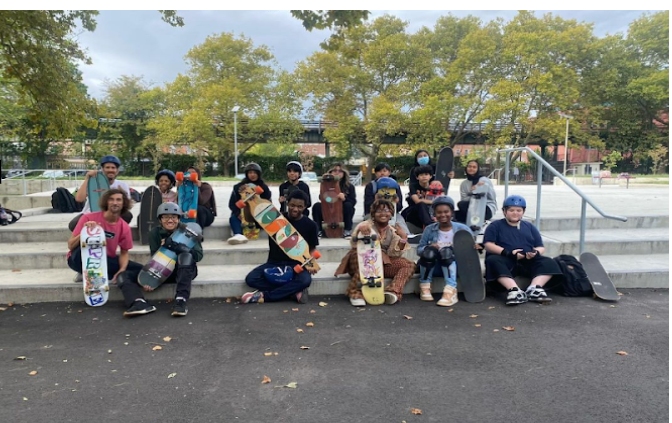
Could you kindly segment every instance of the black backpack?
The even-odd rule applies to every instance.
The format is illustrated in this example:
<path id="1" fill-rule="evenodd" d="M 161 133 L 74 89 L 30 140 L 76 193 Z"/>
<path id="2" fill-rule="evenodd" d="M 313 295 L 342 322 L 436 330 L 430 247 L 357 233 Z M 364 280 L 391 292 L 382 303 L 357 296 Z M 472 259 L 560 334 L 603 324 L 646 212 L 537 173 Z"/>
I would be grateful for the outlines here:
<path id="1" fill-rule="evenodd" d="M 554 258 L 564 275 L 558 278 L 562 280 L 558 290 L 560 292 L 564 295 L 569 297 L 588 296 L 593 294 L 592 286 L 588 277 L 582 265 L 577 259 L 576 257 L 569 255 L 561 255 Z"/>
<path id="2" fill-rule="evenodd" d="M 74 213 L 82 210 L 82 204 L 76 202 L 74 197 L 70 191 L 64 188 L 60 187 L 52 194 L 51 204 L 54 209 L 58 210 L 63 213 Z"/>

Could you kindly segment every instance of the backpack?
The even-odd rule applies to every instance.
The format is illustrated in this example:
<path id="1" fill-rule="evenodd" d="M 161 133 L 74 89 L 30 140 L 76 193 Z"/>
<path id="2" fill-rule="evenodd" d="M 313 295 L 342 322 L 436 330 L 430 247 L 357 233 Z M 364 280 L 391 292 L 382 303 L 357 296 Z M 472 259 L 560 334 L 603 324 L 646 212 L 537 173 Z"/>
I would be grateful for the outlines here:
<path id="1" fill-rule="evenodd" d="M 139 192 L 132 188 L 130 188 L 130 195 L 132 200 L 137 203 L 137 202 L 141 202 L 141 198 L 142 198 L 141 194 Z"/>
<path id="2" fill-rule="evenodd" d="M 74 197 L 70 191 L 64 188 L 60 187 L 52 194 L 51 202 L 52 208 L 56 209 L 63 213 L 74 213 L 82 210 L 81 206 L 76 202 Z"/>
<path id="3" fill-rule="evenodd" d="M 569 255 L 561 255 L 554 258 L 563 274 L 559 279 L 561 279 L 561 284 L 559 291 L 564 295 L 569 297 L 588 296 L 593 294 L 592 286 L 588 277 L 582 265 L 577 259 L 576 257 Z"/>

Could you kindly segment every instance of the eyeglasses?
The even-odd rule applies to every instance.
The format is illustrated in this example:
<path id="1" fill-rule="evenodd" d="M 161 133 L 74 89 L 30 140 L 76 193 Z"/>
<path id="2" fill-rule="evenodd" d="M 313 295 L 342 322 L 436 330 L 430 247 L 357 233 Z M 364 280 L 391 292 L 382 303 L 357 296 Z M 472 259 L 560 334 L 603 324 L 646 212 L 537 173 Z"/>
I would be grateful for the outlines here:
<path id="1" fill-rule="evenodd" d="M 179 216 L 167 215 L 162 215 L 161 218 L 161 220 L 175 220 L 175 221 L 179 220 Z"/>

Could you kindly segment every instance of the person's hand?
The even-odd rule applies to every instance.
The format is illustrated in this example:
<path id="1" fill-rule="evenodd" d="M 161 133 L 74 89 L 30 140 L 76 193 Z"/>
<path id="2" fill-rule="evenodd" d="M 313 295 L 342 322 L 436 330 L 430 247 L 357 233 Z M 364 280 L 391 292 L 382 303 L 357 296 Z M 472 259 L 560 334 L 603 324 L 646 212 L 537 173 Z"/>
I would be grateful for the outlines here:
<path id="1" fill-rule="evenodd" d="M 202 185 L 202 181 L 199 179 L 197 179 L 194 183 L 196 186 L 200 188 Z"/>
<path id="2" fill-rule="evenodd" d="M 454 171 L 450 171 L 447 175 L 450 179 L 453 179 L 455 175 Z"/>
<path id="3" fill-rule="evenodd" d="M 120 274 L 126 270 L 127 269 L 121 269 L 117 272 L 116 272 L 112 278 L 111 283 L 116 285 L 117 283 L 117 278 Z"/>
<path id="4" fill-rule="evenodd" d="M 430 244 L 430 246 L 436 248 L 437 250 L 441 250 L 439 249 L 441 248 L 438 243 L 432 243 L 434 244 Z"/>
<path id="5" fill-rule="evenodd" d="M 367 222 L 361 222 L 357 229 L 359 233 L 363 236 L 367 236 L 371 235 L 372 229 L 371 224 Z"/>
<path id="6" fill-rule="evenodd" d="M 337 196 L 339 200 L 344 201 L 345 199 L 346 198 L 344 193 L 339 193 L 338 196 Z"/>
<path id="7" fill-rule="evenodd" d="M 528 260 L 531 259 L 532 259 L 537 256 L 539 252 L 537 250 L 533 250 L 535 251 L 525 253 L 525 255 Z"/>
<path id="8" fill-rule="evenodd" d="M 149 286 L 143 286 L 143 290 L 147 292 L 150 292 L 154 290 L 155 289 Z"/>
<path id="9" fill-rule="evenodd" d="M 307 267 L 306 270 L 307 270 L 309 274 L 313 275 L 317 273 L 319 271 L 316 268 L 312 267 Z"/>
<path id="10" fill-rule="evenodd" d="M 182 185 L 182 181 L 180 180 L 176 180 L 176 188 Z"/>
<path id="11" fill-rule="evenodd" d="M 279 198 L 279 202 L 282 203 L 286 202 L 285 201 L 285 197 L 284 196 L 280 196 Z"/>
<path id="12" fill-rule="evenodd" d="M 523 249 L 515 249 L 517 250 L 513 250 L 512 252 L 515 256 L 517 260 L 521 260 L 526 258 L 525 257 L 523 254 L 521 254 L 523 251 Z"/>
<path id="13" fill-rule="evenodd" d="M 396 233 L 400 236 L 402 240 L 406 241 L 407 239 L 407 235 L 399 223 L 398 221 L 395 225 L 395 229 Z"/>
<path id="14" fill-rule="evenodd" d="M 92 221 L 88 221 L 83 225 L 87 228 L 91 230 L 95 229 L 95 228 L 100 226 L 98 222 Z"/>
<path id="15" fill-rule="evenodd" d="M 97 175 L 98 171 L 96 170 L 89 170 L 86 175 L 88 177 L 95 178 Z"/>
<path id="16" fill-rule="evenodd" d="M 166 241 L 166 239 L 162 239 L 161 242 L 161 246 L 165 246 L 164 245 Z"/>

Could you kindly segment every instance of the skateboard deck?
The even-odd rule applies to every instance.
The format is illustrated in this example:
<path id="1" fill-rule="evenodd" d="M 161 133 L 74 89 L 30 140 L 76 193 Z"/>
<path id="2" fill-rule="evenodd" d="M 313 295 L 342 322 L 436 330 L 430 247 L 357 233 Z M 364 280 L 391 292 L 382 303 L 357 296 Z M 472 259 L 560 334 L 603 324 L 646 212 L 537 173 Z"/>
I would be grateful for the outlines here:
<path id="1" fill-rule="evenodd" d="M 454 233 L 453 248 L 457 265 L 457 273 L 462 291 L 466 300 L 472 303 L 485 301 L 485 285 L 478 253 L 474 246 L 475 245 L 473 237 L 468 231 L 461 230 Z"/>
<path id="2" fill-rule="evenodd" d="M 260 232 L 260 228 L 258 228 L 256 223 L 248 207 L 246 207 L 241 210 L 241 215 L 242 232 L 245 237 L 249 240 L 255 240 L 259 238 Z"/>
<path id="3" fill-rule="evenodd" d="M 321 269 L 316 260 L 321 257 L 319 251 L 315 250 L 311 256 L 308 244 L 299 233 L 291 224 L 287 218 L 281 214 L 275 206 L 269 201 L 258 196 L 263 192 L 262 188 L 250 183 L 244 186 L 241 190 L 241 199 L 235 204 L 242 209 L 248 206 L 251 214 L 256 221 L 269 236 L 284 252 L 290 259 L 295 260 L 300 263 L 293 267 L 295 272 L 299 273 L 306 269 L 317 271 Z"/>
<path id="4" fill-rule="evenodd" d="M 445 147 L 440 150 L 439 155 L 437 162 L 435 175 L 434 180 L 442 183 L 443 189 L 443 193 L 447 194 L 449 187 L 451 179 L 448 175 L 453 169 L 453 164 L 454 160 L 452 147 Z"/>
<path id="5" fill-rule="evenodd" d="M 358 285 L 361 286 L 363 296 L 368 305 L 378 305 L 383 304 L 385 300 L 384 291 L 384 280 L 382 255 L 379 238 L 375 233 L 367 236 L 359 236 L 356 238 L 357 244 L 357 254 L 360 282 Z"/>
<path id="6" fill-rule="evenodd" d="M 590 281 L 593 288 L 595 297 L 599 298 L 606 301 L 619 301 L 620 299 L 618 292 L 599 260 L 593 253 L 585 252 L 580 255 L 580 261 Z"/>
<path id="7" fill-rule="evenodd" d="M 154 226 L 158 224 L 157 210 L 160 204 L 162 204 L 162 196 L 160 190 L 155 186 L 150 186 L 143 194 L 141 202 L 140 213 L 138 217 L 138 232 L 141 245 L 148 245 L 149 241 L 148 237 L 149 233 Z"/>
<path id="8" fill-rule="evenodd" d="M 393 211 L 392 216 L 389 223 L 390 226 L 395 226 L 397 219 L 397 211 L 396 206 L 398 199 L 396 189 L 392 188 L 379 188 L 375 194 L 375 199 L 383 199 L 389 201 L 393 203 L 395 207 Z"/>
<path id="9" fill-rule="evenodd" d="M 198 207 L 198 187 L 194 182 L 198 179 L 198 175 L 195 173 L 176 172 L 176 180 L 183 182 L 178 188 L 178 204 L 185 215 L 180 219 L 182 223 L 196 222 L 197 211 Z"/>
<path id="10" fill-rule="evenodd" d="M 83 283 L 83 290 L 85 302 L 90 306 L 102 306 L 108 301 L 109 295 L 109 288 L 107 258 L 105 233 L 102 227 L 98 226 L 92 229 L 84 226 L 80 233 L 80 240 Z"/>
<path id="11" fill-rule="evenodd" d="M 168 279 L 175 269 L 177 261 L 177 254 L 168 248 L 161 246 L 157 252 L 151 257 L 149 261 L 142 269 L 138 276 L 138 282 L 143 286 L 147 286 L 153 289 L 157 288 Z M 175 242 L 185 244 L 189 248 L 193 248 L 196 243 L 200 238 L 190 227 L 200 227 L 197 223 L 191 222 L 186 225 L 179 225 L 170 238 Z"/>
<path id="12" fill-rule="evenodd" d="M 281 206 L 281 212 L 285 215 L 288 211 L 288 198 L 291 193 L 299 189 L 297 186 L 293 185 L 289 185 L 284 191 L 284 192 L 280 194 L 285 197 L 285 201 Z"/>
<path id="13" fill-rule="evenodd" d="M 466 223 L 474 232 L 478 232 L 484 226 L 485 222 L 488 186 L 486 184 L 482 185 L 476 185 L 475 188 L 470 197 L 468 210 L 467 214 Z"/>
<path id="14" fill-rule="evenodd" d="M 343 206 L 338 196 L 341 192 L 339 184 L 339 180 L 328 174 L 324 175 L 320 187 L 320 198 L 322 206 L 322 212 L 323 220 L 322 229 L 328 238 L 342 238 L 344 231 Z"/>
<path id="15" fill-rule="evenodd" d="M 99 171 L 94 179 L 90 177 L 87 186 L 87 195 L 91 212 L 96 212 L 101 211 L 99 204 L 99 200 L 106 191 L 110 189 L 110 185 L 107 176 L 100 171 Z"/>

